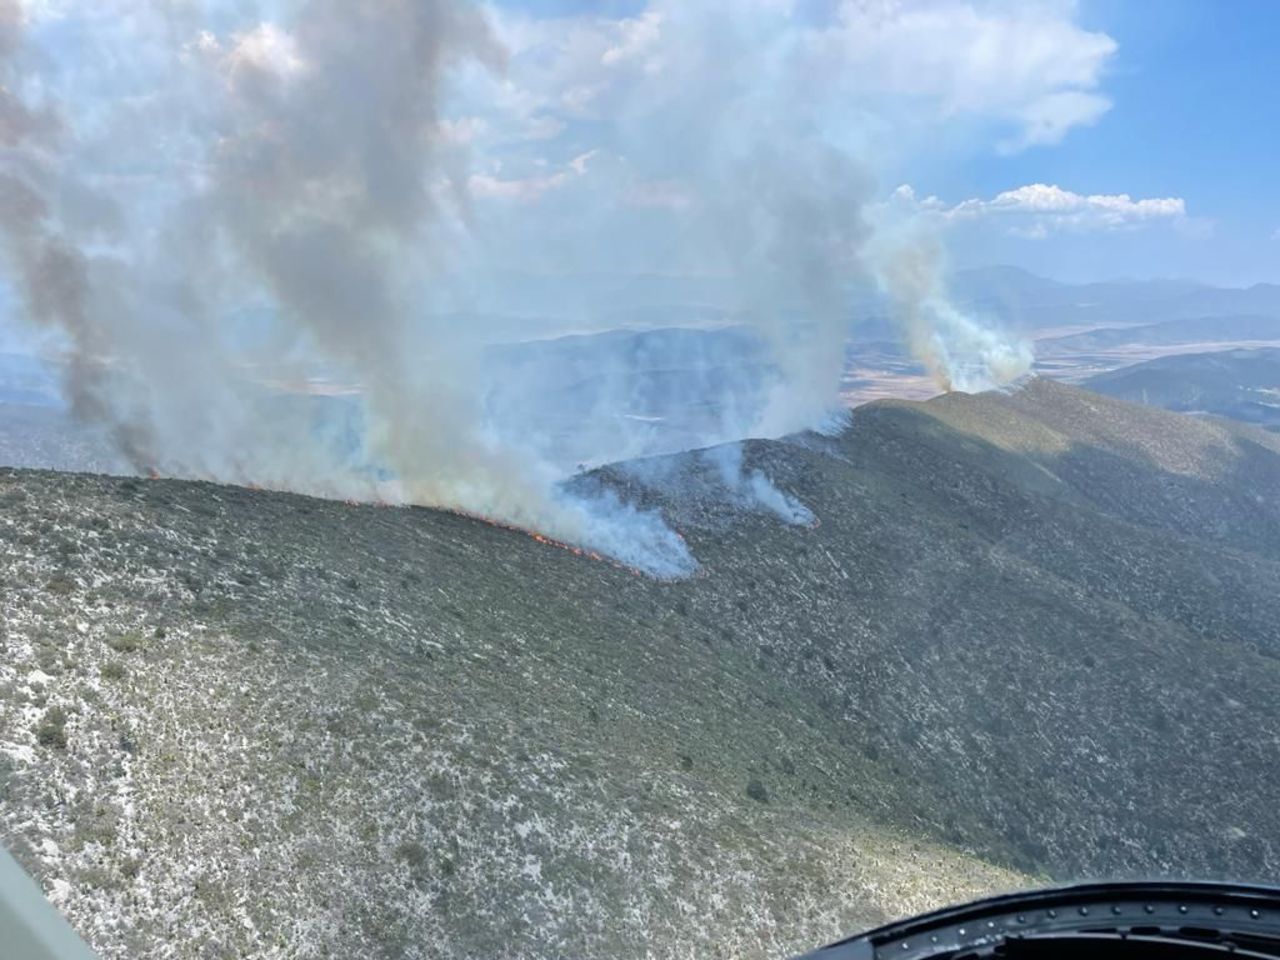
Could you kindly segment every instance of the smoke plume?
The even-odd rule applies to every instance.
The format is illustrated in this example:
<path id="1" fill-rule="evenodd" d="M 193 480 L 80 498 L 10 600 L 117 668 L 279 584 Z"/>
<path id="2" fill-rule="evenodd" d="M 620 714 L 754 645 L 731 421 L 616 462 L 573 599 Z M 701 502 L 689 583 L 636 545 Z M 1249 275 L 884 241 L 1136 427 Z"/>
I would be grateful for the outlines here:
<path id="1" fill-rule="evenodd" d="M 805 526 L 814 524 L 815 518 L 810 509 L 794 497 L 777 488 L 761 469 L 744 469 L 742 444 L 724 444 L 704 451 L 701 457 L 716 469 L 725 492 L 730 499 L 748 507 L 757 508 L 773 514 L 787 524 Z"/>
<path id="2" fill-rule="evenodd" d="M 589 547 L 659 575 L 680 575 L 693 567 L 685 543 L 658 518 L 603 495 L 571 494 L 561 481 L 580 463 L 792 432 L 819 424 L 836 404 L 854 288 L 880 283 L 900 308 L 909 345 L 947 387 L 974 388 L 1005 380 L 1026 366 L 1021 350 L 947 304 L 930 243 L 883 244 L 874 173 L 847 137 L 832 136 L 833 98 L 810 96 L 818 63 L 830 68 L 830 44 L 783 5 L 754 5 L 738 20 L 701 4 L 656 2 L 633 20 L 536 21 L 451 0 L 335 0 L 153 5 L 111 0 L 83 9 L 0 0 L 0 227 L 9 279 L 30 321 L 56 333 L 66 393 L 73 414 L 105 431 L 136 470 L 457 509 Z M 645 335 L 620 368 L 610 366 L 622 340 L 593 339 L 570 377 L 565 344 L 535 349 L 529 341 L 583 328 L 595 333 L 621 325 Z M 726 461 L 724 485 L 791 522 L 809 522 L 806 508 Z M 685 323 L 699 330 L 656 340 L 644 331 Z M 553 357 L 552 374 L 532 372 L 531 356 Z"/>
<path id="3" fill-rule="evenodd" d="M 893 232 L 876 259 L 877 279 L 888 296 L 911 355 L 921 362 L 942 390 L 983 391 L 1012 382 L 1029 371 L 1033 360 L 1030 345 L 989 323 L 985 323 L 955 307 L 947 297 L 942 266 L 943 253 L 936 236 L 911 225 Z"/>
<path id="4" fill-rule="evenodd" d="M 124 453 L 134 460 L 145 442 L 136 423 L 110 415 L 110 372 L 105 363 L 107 335 L 101 318 L 93 309 L 94 262 L 82 252 L 76 241 L 59 230 L 47 195 L 58 188 L 57 153 L 66 134 L 56 110 L 47 103 L 23 101 L 22 90 L 24 11 L 16 0 L 0 0 L 0 146 L 5 164 L 0 171 L 0 233 L 29 317 L 37 324 L 63 331 L 70 342 L 64 387 L 73 412 L 80 417 L 106 423 Z M 112 220 L 109 206 L 101 220 Z"/>

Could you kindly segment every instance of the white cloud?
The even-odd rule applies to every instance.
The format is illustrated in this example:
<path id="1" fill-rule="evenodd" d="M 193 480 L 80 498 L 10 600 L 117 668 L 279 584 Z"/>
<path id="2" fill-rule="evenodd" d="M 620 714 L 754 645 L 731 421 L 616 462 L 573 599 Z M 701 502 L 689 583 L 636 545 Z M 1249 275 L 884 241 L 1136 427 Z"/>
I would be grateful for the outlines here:
<path id="1" fill-rule="evenodd" d="M 226 54 L 225 67 L 233 77 L 241 71 L 248 70 L 267 72 L 282 77 L 297 73 L 305 67 L 293 36 L 271 23 L 265 21 L 248 31 L 233 36 L 233 44 Z M 205 34 L 200 39 L 204 49 L 208 49 L 209 39 Z"/>
<path id="2" fill-rule="evenodd" d="M 838 0 L 827 20 L 818 20 L 786 0 L 739 0 L 729 14 L 689 0 L 652 0 L 639 15 L 618 20 L 594 15 L 543 19 L 506 7 L 489 7 L 496 32 L 512 55 L 499 97 L 489 96 L 490 108 L 506 113 L 516 136 L 535 115 L 611 119 L 642 85 L 651 102 L 673 94 L 697 99 L 706 88 L 757 86 L 752 75 L 778 71 L 783 63 L 803 81 L 804 108 L 822 115 L 824 126 L 847 132 L 879 128 L 890 142 L 903 127 L 934 128 L 940 123 L 967 122 L 995 126 L 989 143 L 1003 151 L 1059 142 L 1072 129 L 1093 124 L 1112 106 L 1101 85 L 1117 46 L 1112 37 L 1077 24 L 1074 3 L 1050 0 Z"/>
<path id="3" fill-rule="evenodd" d="M 471 116 L 467 116 L 454 119 L 445 119 L 439 122 L 439 130 L 442 141 L 447 144 L 461 146 L 471 144 L 488 129 L 488 123 L 482 118 Z"/>
<path id="4" fill-rule="evenodd" d="M 472 195 L 479 198 L 512 200 L 525 203 L 535 202 L 548 192 L 562 188 L 568 181 L 568 174 L 562 170 L 553 174 L 537 177 L 503 179 L 487 174 L 472 174 L 467 182 Z"/>
<path id="5" fill-rule="evenodd" d="M 1019 132 L 1001 145 L 1008 148 L 1059 141 L 1072 126 L 1092 123 L 1111 106 L 1109 99 L 1097 92 L 1106 64 L 1118 47 L 1107 34 L 1084 30 L 1072 21 L 1072 6 L 1031 0 L 1017 4 L 963 0 L 844 0 L 835 24 L 821 32 L 815 43 L 829 69 L 843 72 L 856 89 L 914 98 L 929 103 L 940 118 L 970 115 L 991 117 L 1015 125 Z"/>
<path id="6" fill-rule="evenodd" d="M 580 176 L 585 174 L 587 170 L 587 165 L 600 151 L 593 149 L 575 157 L 569 162 L 569 166 L 575 174 Z"/>
<path id="7" fill-rule="evenodd" d="M 1098 94 L 1079 90 L 1067 90 L 1045 95 L 1026 105 L 1018 114 L 1023 127 L 1019 135 L 1001 141 L 999 147 L 1002 152 L 1013 152 L 1027 146 L 1059 143 L 1072 127 L 1093 125 L 1111 107 L 1110 100 Z"/>
<path id="8" fill-rule="evenodd" d="M 618 38 L 601 56 L 601 64 L 608 66 L 641 58 L 658 45 L 661 37 L 662 14 L 655 10 L 649 10 L 639 17 L 622 20 L 617 26 Z"/>
<path id="9" fill-rule="evenodd" d="M 561 189 L 575 179 L 587 174 L 589 162 L 598 154 L 599 150 L 590 150 L 573 158 L 561 169 L 549 174 L 504 179 L 490 174 L 481 173 L 473 174 L 468 180 L 468 186 L 473 196 L 488 199 L 511 200 L 522 203 L 534 203 L 548 193 Z M 544 166 L 546 161 L 535 161 L 536 166 Z M 497 164 L 495 172 L 502 168 Z"/>
<path id="10" fill-rule="evenodd" d="M 908 184 L 900 187 L 892 194 L 892 203 L 911 206 L 917 212 L 950 222 L 989 220 L 1003 224 L 1012 233 L 1037 239 L 1062 231 L 1086 232 L 1119 230 L 1158 222 L 1171 223 L 1186 220 L 1185 200 L 1175 197 L 1134 199 L 1128 194 L 1079 194 L 1054 185 L 1036 183 L 1001 192 L 991 199 L 972 198 L 950 205 L 934 196 L 919 198 Z"/>
<path id="11" fill-rule="evenodd" d="M 542 115 L 531 118 L 525 126 L 524 131 L 526 137 L 530 140 L 550 140 L 556 138 L 564 131 L 566 124 L 563 120 L 555 117 Z"/>

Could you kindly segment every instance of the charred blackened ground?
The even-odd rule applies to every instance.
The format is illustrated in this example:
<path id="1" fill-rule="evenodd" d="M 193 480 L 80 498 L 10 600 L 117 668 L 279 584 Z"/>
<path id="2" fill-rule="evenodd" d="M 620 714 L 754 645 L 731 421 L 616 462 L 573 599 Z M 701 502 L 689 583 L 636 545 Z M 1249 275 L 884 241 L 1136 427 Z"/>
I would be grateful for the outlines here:
<path id="1" fill-rule="evenodd" d="M 701 453 L 611 468 L 579 479 L 665 510 L 702 564 L 692 579 L 658 583 L 475 520 L 429 510 L 358 506 L 202 484 L 11 471 L 0 477 L 0 557 L 5 625 L 0 671 L 0 836 L 105 956 L 779 956 L 883 917 L 1047 878 L 1165 873 L 1268 879 L 1280 860 L 1280 814 L 1270 802 L 1280 784 L 1280 437 L 1218 422 L 1192 420 L 1037 380 L 1018 393 L 863 406 L 840 435 L 747 443 L 740 466 L 812 512 L 817 523 L 795 522 L 716 488 L 716 464 Z"/>

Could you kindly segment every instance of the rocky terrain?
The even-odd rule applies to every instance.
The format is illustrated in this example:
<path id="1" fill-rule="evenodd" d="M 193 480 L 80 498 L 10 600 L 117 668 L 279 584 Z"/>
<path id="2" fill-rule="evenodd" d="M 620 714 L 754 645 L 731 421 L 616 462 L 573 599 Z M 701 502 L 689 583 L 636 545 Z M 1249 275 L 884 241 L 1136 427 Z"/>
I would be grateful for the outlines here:
<path id="1" fill-rule="evenodd" d="M 781 957 L 884 918 L 1013 886 L 1084 876 L 1169 874 L 1274 880 L 1280 855 L 1280 436 L 1223 421 L 1191 419 L 1037 379 L 1016 392 L 861 406 L 841 433 L 745 444 L 745 464 L 812 511 L 816 524 L 792 524 L 718 488 L 709 458 L 697 453 L 623 464 L 577 478 L 665 510 L 702 565 L 691 579 L 660 583 L 480 521 L 437 511 L 346 504 L 197 483 L 8 470 L 0 474 L 0 837 L 104 957 Z"/>

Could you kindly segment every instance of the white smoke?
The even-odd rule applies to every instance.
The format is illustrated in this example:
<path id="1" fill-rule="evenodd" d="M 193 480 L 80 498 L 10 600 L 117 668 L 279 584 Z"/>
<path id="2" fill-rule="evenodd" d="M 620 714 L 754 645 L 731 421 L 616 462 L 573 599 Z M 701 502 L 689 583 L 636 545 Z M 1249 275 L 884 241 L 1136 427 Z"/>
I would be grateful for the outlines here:
<path id="1" fill-rule="evenodd" d="M 1021 349 L 948 306 L 927 242 L 886 249 L 874 211 L 875 179 L 849 137 L 832 134 L 832 97 L 812 96 L 816 65 L 832 69 L 832 50 L 784 4 L 753 5 L 737 19 L 710 5 L 657 2 L 635 20 L 534 22 L 452 0 L 298 0 L 269 3 L 150 4 L 111 0 L 83 8 L 0 0 L 0 224 L 10 279 L 30 320 L 61 333 L 67 397 L 75 414 L 106 429 L 136 468 L 329 495 L 441 505 L 539 531 L 660 574 L 681 574 L 693 565 L 683 541 L 657 518 L 610 499 L 572 496 L 559 484 L 568 471 L 541 430 L 493 413 L 520 406 L 518 377 L 495 406 L 493 343 L 545 331 L 534 317 L 545 308 L 560 326 L 609 327 L 608 313 L 644 305 L 651 326 L 673 322 L 662 294 L 644 289 L 683 274 L 701 277 L 696 291 L 686 285 L 683 308 L 751 332 L 751 341 L 705 339 L 696 363 L 666 360 L 651 382 L 693 384 L 683 408 L 697 413 L 678 438 L 688 448 L 817 426 L 836 404 L 854 286 L 879 280 L 901 306 L 911 347 L 950 386 L 975 387 L 1002 380 L 1025 364 Z M 581 461 L 652 450 L 654 387 L 589 390 L 569 383 L 553 414 L 566 424 L 590 420 Z M 807 522 L 805 508 L 739 467 L 725 482 L 793 522 Z M 610 271 L 644 278 L 619 289 L 592 284 Z M 502 300 L 504 317 L 484 313 Z"/>
<path id="2" fill-rule="evenodd" d="M 77 105 L 57 98 L 64 75 L 54 55 L 25 34 L 36 29 L 16 0 L 0 0 L 0 25 L 5 35 L 0 61 L 4 122 L 0 175 L 4 183 L 0 228 L 11 277 L 28 319 L 61 333 L 59 364 L 73 414 L 104 429 L 133 468 L 299 489 L 333 495 L 370 496 L 372 485 L 338 470 L 339 459 L 322 445 L 296 442 L 308 433 L 308 421 L 280 408 L 265 418 L 223 336 L 239 289 L 220 249 L 216 225 L 204 196 L 191 183 L 206 152 L 188 146 L 183 129 L 203 120 L 205 99 L 166 70 L 173 58 L 161 56 L 152 67 L 171 85 L 143 96 L 122 96 L 115 110 L 77 115 Z M 118 60 L 86 58 L 75 66 L 96 82 L 95 70 L 118 69 Z M 107 23 L 120 11 L 107 8 L 98 12 Z M 139 46 L 136 59 L 145 61 L 148 47 Z"/>
<path id="3" fill-rule="evenodd" d="M 20 99 L 22 10 L 11 0 L 3 0 L 7 198 L 2 224 L 30 317 L 61 329 L 68 338 L 67 386 L 75 414 L 106 426 L 137 468 L 344 495 L 379 496 L 464 510 L 594 548 L 659 575 L 683 574 L 692 564 L 682 540 L 656 518 L 611 501 L 573 499 L 556 491 L 554 474 L 512 449 L 489 444 L 480 428 L 472 338 L 425 323 L 414 307 L 426 274 L 441 265 L 432 174 L 449 172 L 439 156 L 438 84 L 445 66 L 462 56 L 501 61 L 483 20 L 474 9 L 456 3 L 391 0 L 362 4 L 315 0 L 296 8 L 294 31 L 268 23 L 221 37 L 205 31 L 185 46 L 183 64 L 199 91 L 196 102 L 159 96 L 177 115 L 150 119 L 202 123 L 198 182 L 163 181 L 176 196 L 157 225 L 117 224 L 106 245 L 56 205 L 69 193 L 88 197 L 93 191 L 76 177 L 77 145 L 59 143 L 55 108 L 35 109 Z M 225 350 L 219 324 L 239 294 L 264 288 L 290 345 L 300 340 L 339 362 L 362 387 L 366 452 L 379 470 L 353 469 L 351 451 L 325 444 L 311 412 L 247 395 L 244 372 Z"/>
<path id="4" fill-rule="evenodd" d="M 984 391 L 1010 383 L 1029 372 L 1033 361 L 1031 345 L 994 323 L 963 312 L 952 304 L 945 290 L 944 254 L 938 236 L 913 219 L 882 225 L 873 259 L 876 276 L 890 302 L 912 356 L 920 362 L 943 390 Z"/>
<path id="5" fill-rule="evenodd" d="M 764 510 L 773 514 L 786 523 L 799 526 L 813 525 L 815 517 L 811 510 L 797 499 L 781 490 L 759 469 L 744 469 L 742 444 L 734 442 L 702 451 L 701 458 L 716 468 L 721 482 L 730 500 L 740 505 Z"/>

